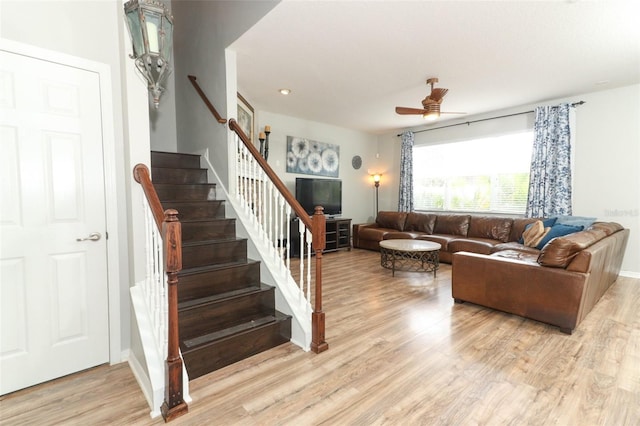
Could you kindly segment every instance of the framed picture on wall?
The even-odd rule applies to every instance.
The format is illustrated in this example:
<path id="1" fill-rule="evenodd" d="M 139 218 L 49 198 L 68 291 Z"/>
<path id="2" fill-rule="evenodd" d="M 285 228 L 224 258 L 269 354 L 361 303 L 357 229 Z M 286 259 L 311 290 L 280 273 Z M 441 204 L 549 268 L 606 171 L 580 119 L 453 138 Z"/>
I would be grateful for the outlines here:
<path id="1" fill-rule="evenodd" d="M 237 106 L 237 121 L 242 130 L 252 143 L 254 142 L 254 110 L 253 108 L 242 95 L 238 91 L 237 95 L 238 99 Z"/>
<path id="2" fill-rule="evenodd" d="M 286 173 L 292 173 L 307 174 L 330 177 L 339 177 L 340 146 L 336 144 L 321 142 L 299 137 L 287 136 Z"/>

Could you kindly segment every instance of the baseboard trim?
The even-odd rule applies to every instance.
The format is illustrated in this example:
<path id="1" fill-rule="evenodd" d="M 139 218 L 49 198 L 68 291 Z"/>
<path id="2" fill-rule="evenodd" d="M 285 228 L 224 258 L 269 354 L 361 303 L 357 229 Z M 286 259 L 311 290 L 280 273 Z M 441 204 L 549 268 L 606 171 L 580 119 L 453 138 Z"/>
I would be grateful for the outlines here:
<path id="1" fill-rule="evenodd" d="M 620 274 L 620 276 L 622 276 L 630 278 L 635 278 L 640 279 L 640 272 L 630 271 L 621 271 Z"/>
<path id="2" fill-rule="evenodd" d="M 149 392 L 152 387 L 148 377 L 145 370 L 140 363 L 133 353 L 131 353 L 127 360 L 135 378 L 139 385 L 142 392 L 150 407 L 153 405 L 153 396 Z M 153 418 L 159 417 L 161 413 L 159 409 L 150 412 L 150 417 Z"/>

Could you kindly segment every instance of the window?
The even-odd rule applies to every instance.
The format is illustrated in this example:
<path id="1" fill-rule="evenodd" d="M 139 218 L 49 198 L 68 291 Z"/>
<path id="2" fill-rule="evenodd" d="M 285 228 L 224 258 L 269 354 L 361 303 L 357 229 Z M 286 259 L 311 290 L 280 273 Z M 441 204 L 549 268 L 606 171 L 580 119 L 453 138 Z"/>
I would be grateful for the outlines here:
<path id="1" fill-rule="evenodd" d="M 531 131 L 503 136 L 478 139 L 452 143 L 415 146 L 413 151 L 414 205 L 415 210 L 436 210 L 524 214 L 526 207 L 533 136 Z"/>

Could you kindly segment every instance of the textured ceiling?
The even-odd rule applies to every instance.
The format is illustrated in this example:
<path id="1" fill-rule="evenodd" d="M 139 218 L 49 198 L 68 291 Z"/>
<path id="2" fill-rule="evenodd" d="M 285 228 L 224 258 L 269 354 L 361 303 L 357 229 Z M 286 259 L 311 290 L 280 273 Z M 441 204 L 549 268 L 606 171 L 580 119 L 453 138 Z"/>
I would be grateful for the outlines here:
<path id="1" fill-rule="evenodd" d="M 441 82 L 436 86 L 450 89 L 442 105 L 442 111 L 462 111 L 470 115 L 623 86 L 640 82 L 640 0 L 608 1 L 511 1 L 283 1 L 231 46 L 237 53 L 239 91 L 258 109 L 378 134 L 425 124 L 420 116 L 398 116 L 394 106 L 418 107 L 428 91 L 425 80 L 436 75 Z M 283 86 L 293 90 L 289 96 L 281 96 L 277 90 Z"/>

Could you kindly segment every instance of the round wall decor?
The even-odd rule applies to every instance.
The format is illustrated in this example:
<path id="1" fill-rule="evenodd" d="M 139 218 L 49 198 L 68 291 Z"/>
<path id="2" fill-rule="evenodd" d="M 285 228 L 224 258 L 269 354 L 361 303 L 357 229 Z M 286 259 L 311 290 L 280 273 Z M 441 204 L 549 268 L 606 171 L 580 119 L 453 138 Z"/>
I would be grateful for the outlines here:
<path id="1" fill-rule="evenodd" d="M 352 158 L 352 164 L 353 168 L 357 170 L 358 169 L 362 166 L 362 160 L 360 156 L 357 155 Z"/>

